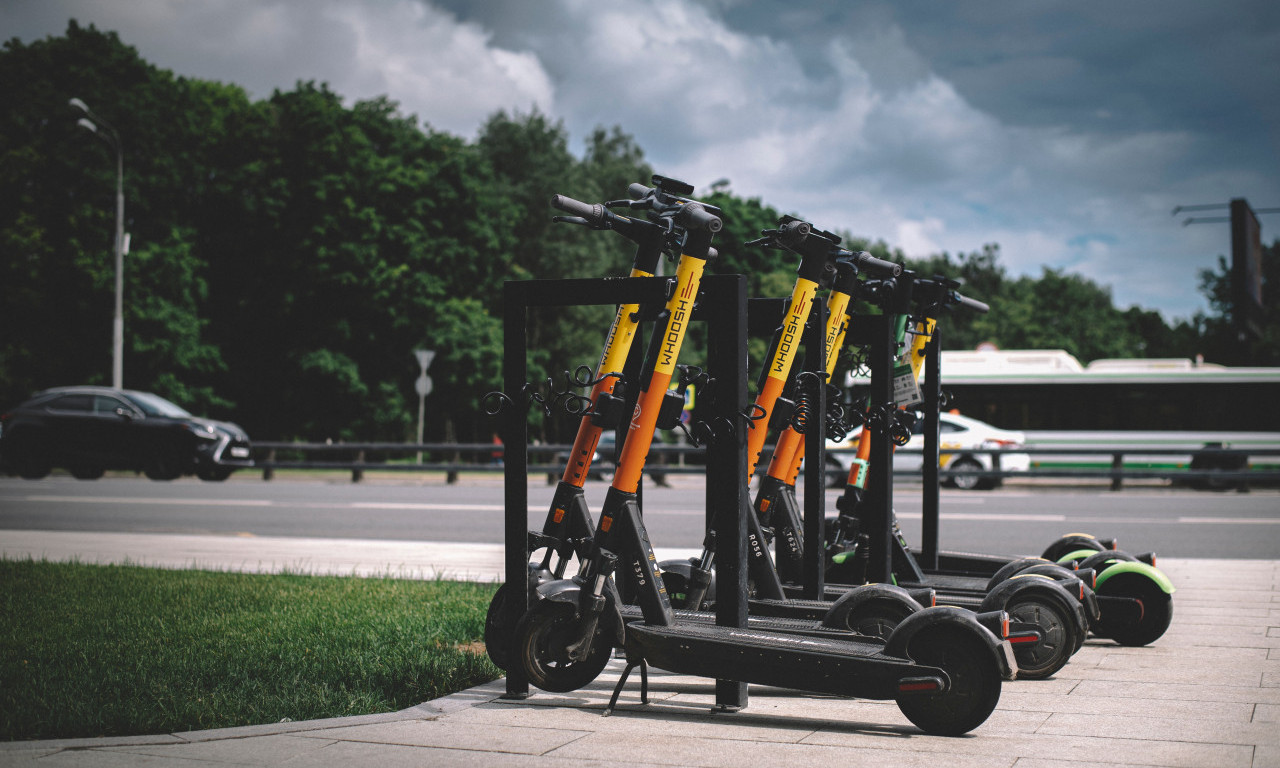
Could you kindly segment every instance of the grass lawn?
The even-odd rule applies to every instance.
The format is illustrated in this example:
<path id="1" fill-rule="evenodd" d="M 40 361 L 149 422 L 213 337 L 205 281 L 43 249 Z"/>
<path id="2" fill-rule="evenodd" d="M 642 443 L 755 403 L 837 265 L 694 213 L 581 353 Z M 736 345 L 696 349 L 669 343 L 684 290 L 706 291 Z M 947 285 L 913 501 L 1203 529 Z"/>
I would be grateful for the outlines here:
<path id="1" fill-rule="evenodd" d="M 435 581 L 296 575 L 260 575 L 0 559 L 0 740 L 67 738 L 161 733 L 394 711 L 497 678 L 502 673 L 488 660 L 481 642 L 485 612 L 496 585 Z"/>

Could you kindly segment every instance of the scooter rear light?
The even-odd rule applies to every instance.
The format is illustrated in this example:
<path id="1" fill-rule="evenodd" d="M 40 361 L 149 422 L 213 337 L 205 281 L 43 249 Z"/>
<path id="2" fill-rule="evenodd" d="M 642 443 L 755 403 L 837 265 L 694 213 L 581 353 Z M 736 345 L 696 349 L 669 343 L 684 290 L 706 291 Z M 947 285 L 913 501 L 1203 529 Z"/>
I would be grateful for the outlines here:
<path id="1" fill-rule="evenodd" d="M 1097 570 L 1089 568 L 1091 569 L 1077 569 L 1076 574 L 1077 577 L 1086 582 L 1090 589 L 1096 589 L 1097 583 Z"/>
<path id="2" fill-rule="evenodd" d="M 1010 634 L 1010 618 L 1008 614 L 1004 613 L 1001 620 L 1001 639 L 1008 639 Z"/>
<path id="3" fill-rule="evenodd" d="M 905 678 L 899 681 L 898 690 L 901 693 L 910 693 L 933 692 L 941 691 L 945 689 L 944 683 L 940 678 L 934 677 L 916 677 L 912 678 Z"/>

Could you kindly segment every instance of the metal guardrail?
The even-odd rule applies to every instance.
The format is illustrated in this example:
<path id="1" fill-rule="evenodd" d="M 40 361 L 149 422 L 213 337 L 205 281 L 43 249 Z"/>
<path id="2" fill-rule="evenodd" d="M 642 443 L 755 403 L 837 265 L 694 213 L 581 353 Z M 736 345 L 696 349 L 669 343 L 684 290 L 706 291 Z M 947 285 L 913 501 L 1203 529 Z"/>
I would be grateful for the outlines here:
<path id="1" fill-rule="evenodd" d="M 276 470 L 288 469 L 350 471 L 353 483 L 361 481 L 365 471 L 422 472 L 445 472 L 449 484 L 457 481 L 459 472 L 502 472 L 503 445 L 487 443 L 317 443 L 259 442 L 254 444 L 255 468 L 262 470 L 264 480 L 271 480 Z M 1198 456 L 1208 467 L 1238 464 L 1243 457 L 1280 457 L 1280 448 L 1239 450 L 1227 448 L 1176 449 L 1158 448 L 1026 448 L 1008 449 L 964 449 L 962 453 L 998 456 L 1005 454 L 1068 456 L 1110 456 L 1109 469 L 1031 467 L 1028 471 L 991 470 L 939 471 L 940 478 L 945 481 L 961 475 L 986 479 L 1025 478 L 1057 478 L 1109 482 L 1112 490 L 1120 490 L 1125 480 L 1165 479 L 1220 488 L 1246 489 L 1251 484 L 1280 483 L 1280 471 L 1263 469 L 1189 468 L 1125 468 L 1125 456 Z M 653 445 L 650 474 L 701 474 L 704 470 L 700 463 L 687 463 L 687 458 L 701 456 L 703 448 L 678 445 Z M 560 475 L 565 467 L 554 459 L 573 450 L 570 444 L 529 445 L 530 474 Z M 894 477 L 918 477 L 917 471 L 897 470 Z M 854 448 L 828 449 L 830 454 L 853 454 Z M 294 460 L 280 457 L 281 453 L 318 457 Z M 921 455 L 921 450 L 898 449 L 901 455 Z M 834 480 L 843 472 L 833 468 L 828 474 Z M 423 462 L 423 457 L 449 457 Z M 411 461 L 389 459 L 413 456 Z M 771 446 L 765 446 L 764 456 L 771 452 Z"/>

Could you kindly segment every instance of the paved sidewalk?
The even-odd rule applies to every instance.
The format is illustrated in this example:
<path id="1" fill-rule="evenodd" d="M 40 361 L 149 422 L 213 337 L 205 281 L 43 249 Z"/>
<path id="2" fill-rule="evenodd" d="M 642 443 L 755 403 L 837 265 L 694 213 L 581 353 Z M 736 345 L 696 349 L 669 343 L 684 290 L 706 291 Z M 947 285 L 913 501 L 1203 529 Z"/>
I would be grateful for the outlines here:
<path id="1" fill-rule="evenodd" d="M 1132 649 L 1092 640 L 1052 680 L 1006 682 L 997 710 L 983 726 L 962 738 L 930 737 L 910 726 L 894 704 L 805 695 L 753 686 L 748 709 L 734 714 L 711 714 L 712 681 L 653 672 L 650 705 L 639 704 L 638 683 L 629 685 L 613 717 L 599 716 L 619 672 L 616 661 L 591 688 L 569 694 L 536 693 L 525 701 L 504 701 L 502 680 L 392 714 L 130 738 L 0 744 L 0 766 L 76 766 L 347 765 L 360 766 L 570 766 L 597 765 L 753 767 L 827 763 L 856 766 L 1015 766 L 1022 768 L 1056 765 L 1261 768 L 1280 765 L 1280 563 L 1268 561 L 1166 560 L 1159 563 L 1177 585 L 1173 627 L 1151 647 Z M 394 543 L 400 554 L 383 562 L 379 574 L 451 552 L 460 559 L 443 570 L 471 568 L 453 546 Z M 205 542 L 199 556 L 185 553 L 174 567 L 213 566 L 218 542 Z M 328 572 L 332 539 L 306 558 L 311 570 Z M 0 533 L 0 551 L 21 557 L 12 531 Z M 53 560 L 55 538 L 45 536 L 46 554 Z M 256 560 L 236 549 L 240 566 Z M 133 562 L 148 562 L 139 549 L 129 556 Z M 344 559 L 337 572 L 357 567 Z"/>

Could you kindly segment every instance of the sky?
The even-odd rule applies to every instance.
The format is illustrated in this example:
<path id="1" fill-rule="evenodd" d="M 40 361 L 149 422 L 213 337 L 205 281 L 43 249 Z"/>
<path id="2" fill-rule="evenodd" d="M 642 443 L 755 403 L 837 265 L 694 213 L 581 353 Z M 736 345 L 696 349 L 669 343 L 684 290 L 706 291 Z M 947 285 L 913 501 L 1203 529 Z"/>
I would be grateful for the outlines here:
<path id="1" fill-rule="evenodd" d="M 535 109 L 563 123 L 576 153 L 592 128 L 618 126 L 634 137 L 656 172 L 690 182 L 701 191 L 724 179 L 736 196 L 752 197 L 828 229 L 881 240 L 913 257 L 974 252 L 995 242 L 1008 273 L 1038 275 L 1047 267 L 1081 274 L 1110 289 L 1117 306 L 1158 310 L 1170 321 L 1208 308 L 1197 288 L 1197 273 L 1231 252 L 1227 223 L 1182 224 L 1188 216 L 1226 215 L 1226 210 L 1172 215 L 1175 206 L 1218 204 L 1245 197 L 1255 209 L 1280 207 L 1280 4 L 1270 0 L 1128 0 L 1124 2 L 871 0 L 7 0 L 0 4 L 0 38 L 30 41 L 64 33 L 69 18 L 115 32 L 149 61 L 179 75 L 239 84 L 259 99 L 308 79 L 326 83 L 348 103 L 385 94 L 430 128 L 471 139 L 492 113 L 526 114 Z M 1280 239 L 1280 215 L 1262 215 L 1263 242 Z"/>

